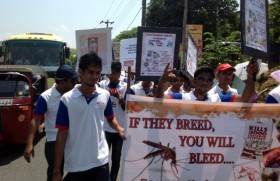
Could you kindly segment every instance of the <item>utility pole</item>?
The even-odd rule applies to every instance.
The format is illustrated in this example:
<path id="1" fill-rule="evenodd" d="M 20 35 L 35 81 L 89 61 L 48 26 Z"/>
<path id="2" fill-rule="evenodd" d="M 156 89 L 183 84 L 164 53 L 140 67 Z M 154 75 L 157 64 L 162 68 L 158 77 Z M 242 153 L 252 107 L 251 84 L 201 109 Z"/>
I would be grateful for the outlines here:
<path id="1" fill-rule="evenodd" d="M 108 24 L 113 24 L 115 22 L 113 21 L 114 22 L 109 22 L 108 18 L 107 21 L 103 21 L 103 19 L 100 23 L 100 24 L 103 23 L 105 23 L 108 29 Z"/>
<path id="2" fill-rule="evenodd" d="M 142 0 L 142 19 L 141 26 L 146 26 L 146 0 Z"/>
<path id="3" fill-rule="evenodd" d="M 182 65 L 184 65 L 187 53 L 186 38 L 186 32 L 187 18 L 188 4 L 188 0 L 185 0 L 184 4 L 184 8 L 183 23 L 182 39 L 182 45 L 183 53 L 182 60 L 180 64 L 180 68 L 181 68 L 185 67 Z"/>

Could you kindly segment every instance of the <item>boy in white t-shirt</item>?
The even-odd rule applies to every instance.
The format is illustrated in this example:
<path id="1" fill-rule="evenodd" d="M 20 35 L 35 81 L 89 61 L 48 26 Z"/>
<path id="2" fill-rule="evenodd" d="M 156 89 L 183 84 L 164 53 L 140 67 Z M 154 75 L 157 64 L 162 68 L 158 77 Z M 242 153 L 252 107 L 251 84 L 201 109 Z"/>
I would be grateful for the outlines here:
<path id="1" fill-rule="evenodd" d="M 68 172 L 64 180 L 69 181 L 83 180 L 84 181 L 88 180 L 109 181 L 109 150 L 103 127 L 105 121 L 124 139 L 124 128 L 119 124 L 114 115 L 110 93 L 106 90 L 98 87 L 97 82 L 100 77 L 102 69 L 102 60 L 94 53 L 82 55 L 79 64 L 79 71 L 81 84 L 76 85 L 73 89 L 62 96 L 58 110 L 56 122 L 56 126 L 59 130 L 57 136 L 55 160 L 53 176 L 53 181 L 62 180 L 62 176 L 58 170 L 60 168 L 63 155 L 65 159 L 65 170 Z"/>

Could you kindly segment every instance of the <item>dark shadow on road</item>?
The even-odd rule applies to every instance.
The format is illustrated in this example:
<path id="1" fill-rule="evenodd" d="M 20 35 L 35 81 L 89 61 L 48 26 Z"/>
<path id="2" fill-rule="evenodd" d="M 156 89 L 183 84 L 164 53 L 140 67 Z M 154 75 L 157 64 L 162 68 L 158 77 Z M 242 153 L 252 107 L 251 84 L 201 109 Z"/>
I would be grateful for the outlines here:
<path id="1" fill-rule="evenodd" d="M 16 144 L 14 145 L 0 145 L 0 167 L 6 165 L 22 156 L 23 156 L 24 151 L 25 147 L 25 144 Z M 39 133 L 34 140 L 34 146 L 46 135 L 43 133 Z"/>

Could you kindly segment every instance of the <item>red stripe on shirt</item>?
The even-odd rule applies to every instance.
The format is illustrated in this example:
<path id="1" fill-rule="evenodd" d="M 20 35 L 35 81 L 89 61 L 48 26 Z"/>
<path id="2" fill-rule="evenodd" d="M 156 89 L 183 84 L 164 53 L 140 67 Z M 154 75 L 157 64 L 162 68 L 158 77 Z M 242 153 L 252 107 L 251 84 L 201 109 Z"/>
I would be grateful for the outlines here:
<path id="1" fill-rule="evenodd" d="M 234 98 L 235 100 L 236 95 L 233 95 L 230 100 L 230 102 L 233 102 Z"/>
<path id="2" fill-rule="evenodd" d="M 33 114 L 33 117 L 42 118 L 44 118 L 44 115 L 38 114 Z"/>
<path id="3" fill-rule="evenodd" d="M 104 116 L 109 119 L 115 118 L 114 117 L 114 113 L 113 115 L 108 116 Z"/>
<path id="4" fill-rule="evenodd" d="M 69 127 L 60 125 L 56 125 L 56 128 L 63 130 L 69 130 Z"/>

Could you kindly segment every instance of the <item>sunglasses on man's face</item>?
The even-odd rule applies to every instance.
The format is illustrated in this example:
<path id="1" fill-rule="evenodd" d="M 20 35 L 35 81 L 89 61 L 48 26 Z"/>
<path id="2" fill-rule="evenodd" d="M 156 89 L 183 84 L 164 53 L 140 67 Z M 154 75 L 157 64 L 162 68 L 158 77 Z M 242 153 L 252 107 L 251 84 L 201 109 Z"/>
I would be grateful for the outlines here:
<path id="1" fill-rule="evenodd" d="M 195 79 L 201 81 L 199 82 L 204 82 L 209 83 L 213 82 L 213 79 L 209 78 L 202 77 L 199 77 Z"/>
<path id="2" fill-rule="evenodd" d="M 74 85 L 78 83 L 78 79 L 70 79 L 70 82 Z M 66 80 L 67 82 L 67 79 Z"/>

